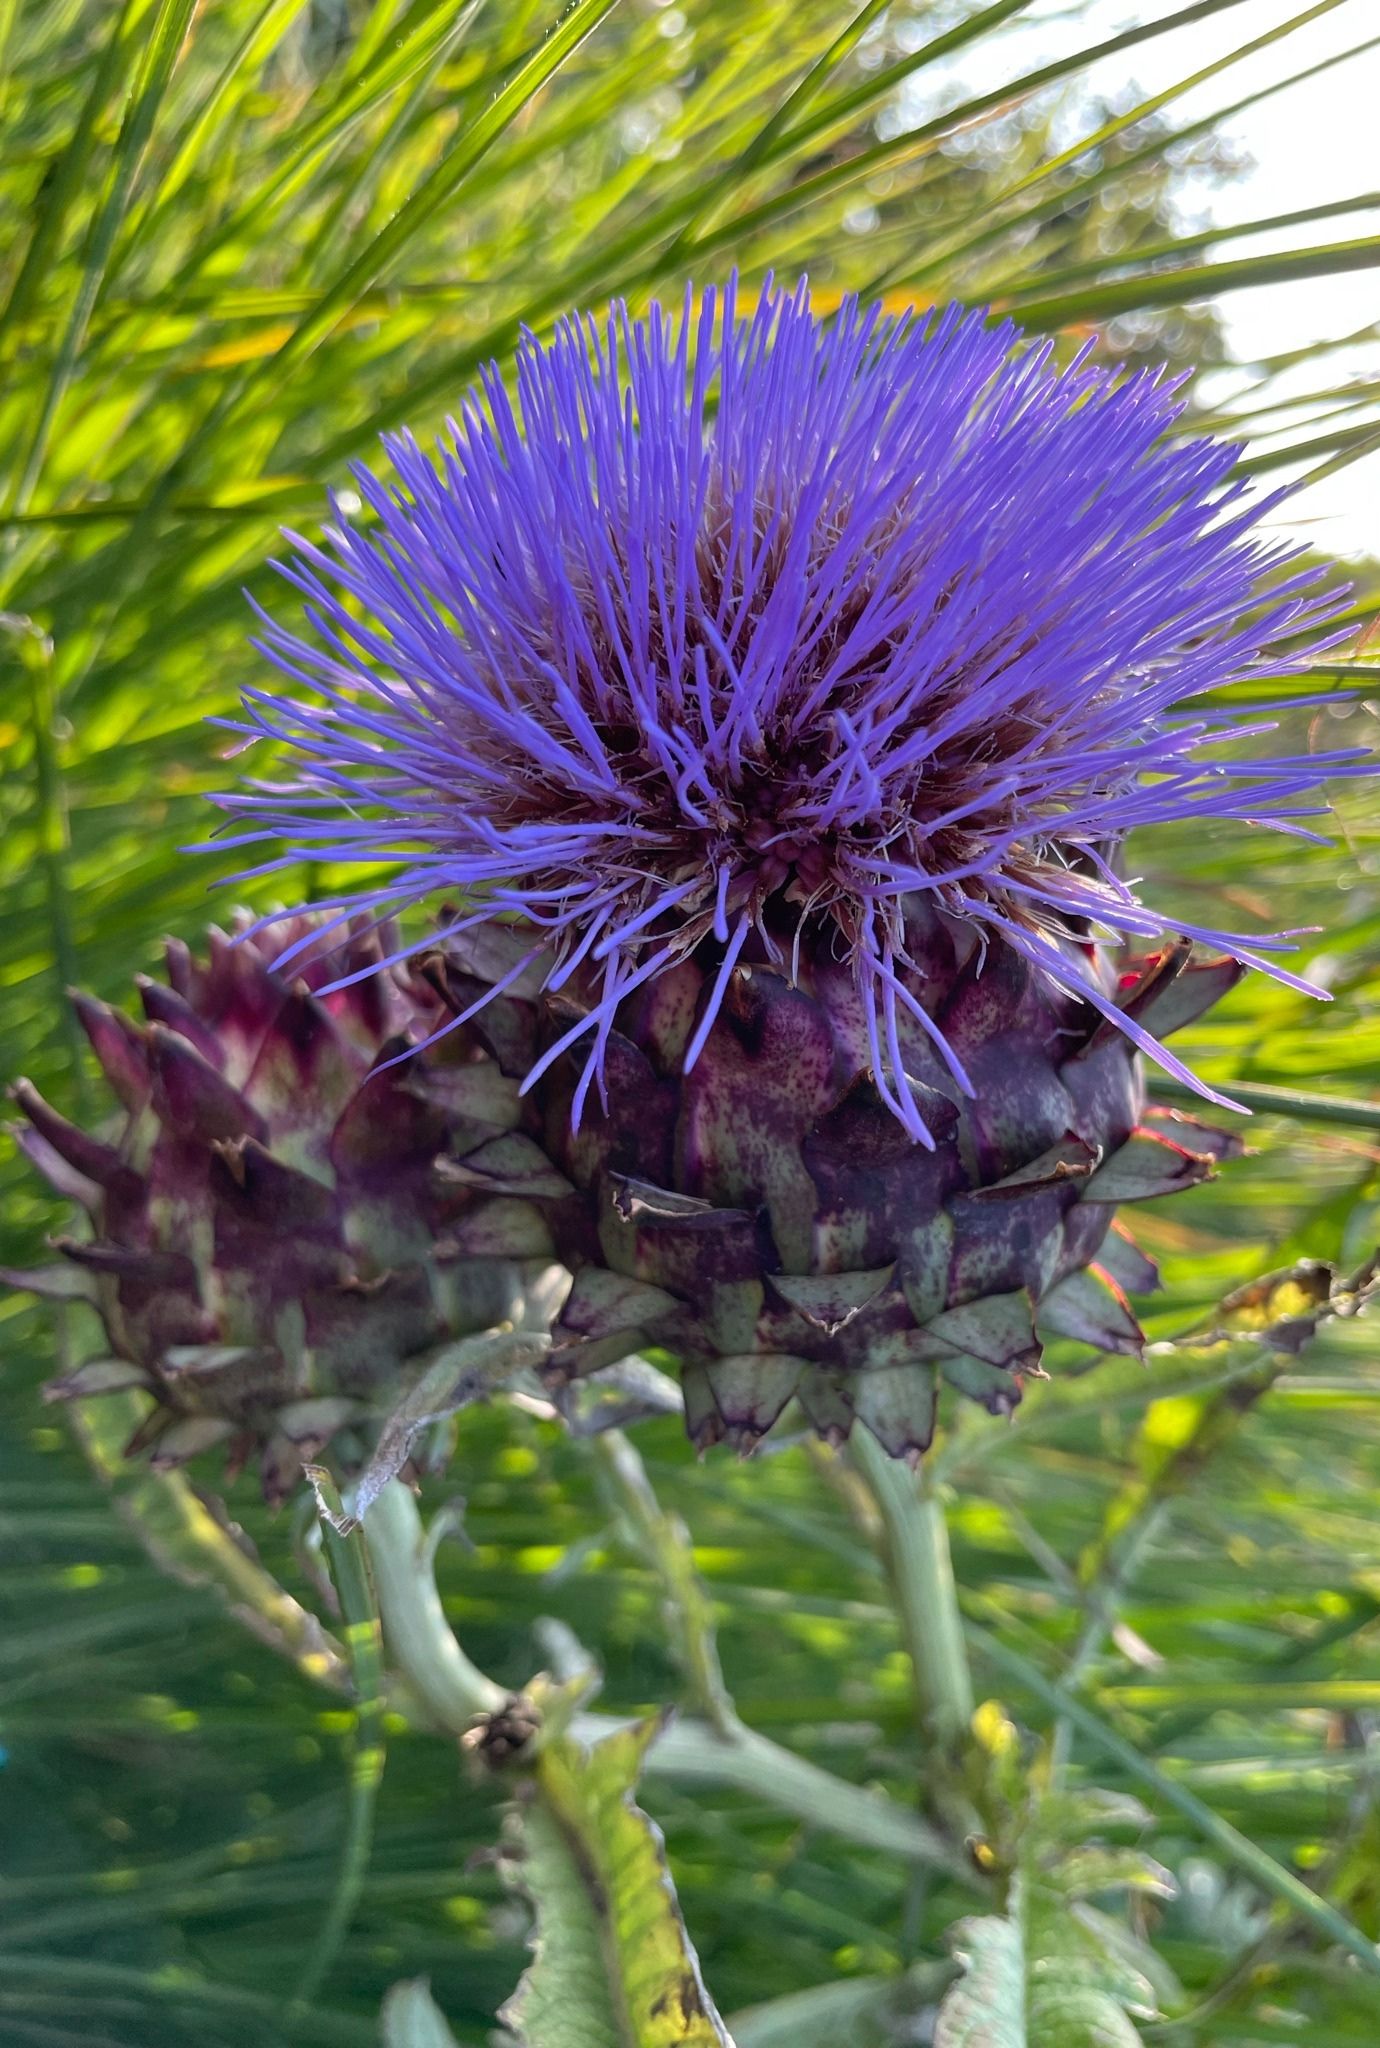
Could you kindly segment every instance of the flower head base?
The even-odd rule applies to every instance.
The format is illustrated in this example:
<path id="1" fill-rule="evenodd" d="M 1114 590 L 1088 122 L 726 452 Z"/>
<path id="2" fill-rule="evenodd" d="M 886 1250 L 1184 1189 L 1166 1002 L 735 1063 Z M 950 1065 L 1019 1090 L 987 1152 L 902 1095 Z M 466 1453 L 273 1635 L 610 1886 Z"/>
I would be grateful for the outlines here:
<path id="1" fill-rule="evenodd" d="M 861 997 L 866 1063 L 885 1102 L 915 1140 L 932 1142 L 901 1049 L 919 1028 L 964 1092 L 970 1080 L 926 1002 L 926 964 L 907 951 L 905 901 L 918 895 L 1088 1001 L 1172 1072 L 1186 1072 L 1076 961 L 1090 930 L 1152 939 L 1168 926 L 1260 966 L 1260 941 L 1184 925 L 1143 905 L 1115 869 L 1116 848 L 1134 825 L 1229 818 L 1298 831 L 1322 780 L 1357 757 L 1228 758 L 1261 720 L 1219 694 L 1279 667 L 1278 640 L 1318 628 L 1336 606 L 1308 574 L 1261 582 L 1288 554 L 1251 536 L 1229 445 L 1165 436 L 1179 410 L 1171 382 L 1051 363 L 1049 345 L 1021 350 L 1015 329 L 958 309 L 896 320 L 848 301 L 827 324 L 814 316 L 804 285 L 737 313 L 732 286 L 668 314 L 572 319 L 518 351 L 515 404 L 492 366 L 432 460 L 406 435 L 387 443 L 397 481 L 357 477 L 376 524 L 331 526 L 324 549 L 302 539 L 283 573 L 307 598 L 310 639 L 266 619 L 262 650 L 305 694 L 246 693 L 243 731 L 289 743 L 298 779 L 221 799 L 246 822 L 237 844 L 287 834 L 295 857 L 402 864 L 393 883 L 340 901 L 341 915 L 459 893 L 458 926 L 518 915 L 551 993 L 576 976 L 593 997 L 528 1078 L 578 1043 L 584 1066 L 573 1115 L 601 1079 L 613 1017 L 623 999 L 702 947 L 715 966 L 683 1062 L 694 1067 L 737 965 L 761 960 L 790 974 L 802 944 L 850 964 Z"/>

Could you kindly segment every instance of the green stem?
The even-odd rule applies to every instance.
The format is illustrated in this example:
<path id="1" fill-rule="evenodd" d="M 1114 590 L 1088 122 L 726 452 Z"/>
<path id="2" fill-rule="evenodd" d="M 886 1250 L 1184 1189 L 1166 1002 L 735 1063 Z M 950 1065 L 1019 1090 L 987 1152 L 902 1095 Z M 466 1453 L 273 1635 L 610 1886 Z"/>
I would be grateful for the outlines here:
<path id="1" fill-rule="evenodd" d="M 507 1697 L 504 1689 L 485 1676 L 465 1655 L 447 1622 L 425 1552 L 425 1537 L 414 1497 L 402 1483 L 394 1479 L 379 1493 L 362 1525 L 387 1646 L 395 1662 L 436 1722 L 453 1733 L 462 1733 L 478 1715 L 497 1711 Z"/>
<path id="2" fill-rule="evenodd" d="M 1104 1638 L 1115 1624 L 1117 1609 L 1178 1495 L 1186 1491 L 1281 1375 L 1288 1358 L 1279 1353 L 1262 1362 L 1253 1357 L 1251 1372 L 1200 1400 L 1192 1428 L 1147 1477 L 1138 1477 L 1116 1497 L 1104 1522 L 1104 1531 L 1085 1558 L 1085 1620 L 1063 1676 L 1063 1684 L 1076 1688 L 1100 1651 Z M 1057 1780 L 1071 1755 L 1073 1726 L 1066 1715 L 1055 1724 L 1050 1759 Z"/>
<path id="3" fill-rule="evenodd" d="M 1168 1512 L 1168 1502 L 1157 1498 L 1135 1525 L 1128 1540 L 1118 1550 L 1114 1566 L 1106 1579 L 1088 1588 L 1086 1613 L 1075 1646 L 1062 1675 L 1064 1685 L 1077 1688 L 1100 1652 L 1105 1638 L 1115 1623 L 1115 1610 Z M 1056 1784 L 1066 1768 L 1072 1754 L 1073 1724 L 1065 1714 L 1055 1722 L 1051 1745 L 1051 1771 Z"/>
<path id="4" fill-rule="evenodd" d="M 357 1529 L 346 1536 L 337 1532 L 344 1511 L 333 1480 L 322 1468 L 307 1469 L 320 1505 L 326 1545 L 339 1598 L 344 1637 L 350 1654 L 355 1690 L 355 1719 L 349 1753 L 349 1787 L 345 1834 L 332 1898 L 290 2008 L 295 2017 L 312 2006 L 340 1951 L 365 1889 L 372 1849 L 375 1809 L 386 1756 L 383 1726 L 386 1681 L 380 1620 L 361 1535 Z"/>
<path id="5" fill-rule="evenodd" d="M 974 1708 L 974 1697 L 943 1510 L 937 1492 L 924 1474 L 914 1475 L 904 1463 L 888 1456 L 867 1429 L 858 1426 L 850 1438 L 850 1455 L 873 1496 L 882 1523 L 883 1553 L 913 1671 L 917 1707 L 923 1731 L 953 1755 L 960 1750 L 968 1734 Z"/>
<path id="6" fill-rule="evenodd" d="M 886 1795 L 842 1780 L 740 1722 L 729 1738 L 699 1720 L 676 1718 L 650 1747 L 643 1766 L 644 1776 L 734 1789 L 816 1827 L 918 1866 L 939 1870 L 974 1890 L 983 1888 L 970 1859 L 932 1826 Z M 582 1741 L 595 1742 L 621 1725 L 608 1716 L 590 1714 L 577 1717 L 574 1732 Z"/>
<path id="7" fill-rule="evenodd" d="M 881 1851 L 940 1869 L 972 1886 L 978 1883 L 969 1861 L 943 1835 L 886 1795 L 850 1785 L 735 1721 L 729 1733 L 688 1717 L 673 1722 L 650 1747 L 643 1767 L 647 1775 L 737 1788 L 809 1823 Z M 507 1695 L 464 1656 L 447 1623 L 426 1557 L 423 1532 L 414 1497 L 398 1480 L 384 1488 L 362 1524 L 389 1652 L 436 1725 L 459 1736 L 478 1714 L 497 1710 Z M 582 1742 L 595 1743 L 627 1723 L 610 1716 L 582 1713 L 573 1728 Z"/>
<path id="8" fill-rule="evenodd" d="M 694 1706 L 719 1733 L 732 1739 L 741 1726 L 723 1676 L 718 1653 L 711 1605 L 695 1567 L 689 1533 L 679 1518 L 667 1512 L 658 1501 L 638 1451 L 620 1430 L 608 1430 L 593 1438 L 593 1452 L 634 1535 L 638 1555 L 651 1566 L 663 1586 L 669 1625 Z"/>
<path id="9" fill-rule="evenodd" d="M 1247 1109 L 1282 1116 L 1305 1123 L 1380 1131 L 1380 1102 L 1338 1097 L 1271 1084 L 1233 1080 L 1219 1084 Z M 1200 1107 L 1202 1098 L 1195 1090 L 1157 1071 L 1152 1078 L 1155 1097 L 1192 1108 Z"/>

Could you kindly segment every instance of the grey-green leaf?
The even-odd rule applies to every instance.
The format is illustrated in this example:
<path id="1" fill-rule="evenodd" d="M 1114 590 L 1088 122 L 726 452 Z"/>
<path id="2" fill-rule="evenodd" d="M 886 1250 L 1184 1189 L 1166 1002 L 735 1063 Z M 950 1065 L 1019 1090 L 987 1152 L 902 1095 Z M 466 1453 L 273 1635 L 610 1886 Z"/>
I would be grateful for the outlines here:
<path id="1" fill-rule="evenodd" d="M 1026 1961 L 1023 1934 L 1015 1920 L 988 1916 L 962 1921 L 953 1931 L 954 1954 L 964 1966 L 965 1974 L 949 1991 L 939 2011 L 934 2036 L 934 2048 L 1027 2048 L 1026 2011 Z"/>
<path id="2" fill-rule="evenodd" d="M 732 2029 L 737 2048 L 841 2048 L 887 2048 L 898 2039 L 897 2027 L 923 2007 L 933 2005 L 947 1974 L 942 1964 L 919 1964 L 902 1976 L 846 1977 L 785 1995 L 746 2009 L 733 2016 Z"/>
<path id="3" fill-rule="evenodd" d="M 431 1994 L 428 1982 L 424 1977 L 394 1983 L 385 1997 L 380 2016 L 382 2048 L 457 2048 L 455 2038 Z"/>
<path id="4" fill-rule="evenodd" d="M 987 1916 L 963 1921 L 952 1932 L 954 1952 L 966 1972 L 944 1998 L 936 2024 L 933 2048 L 1140 2048 L 1141 2038 L 1127 2014 L 1126 2002 L 1133 1997 L 1139 2003 L 1151 1987 L 1091 1931 L 1070 1916 L 1064 1903 L 1038 1891 L 1029 1909 L 1026 1883 L 1019 1878 L 1012 1882 L 1008 1917 Z"/>

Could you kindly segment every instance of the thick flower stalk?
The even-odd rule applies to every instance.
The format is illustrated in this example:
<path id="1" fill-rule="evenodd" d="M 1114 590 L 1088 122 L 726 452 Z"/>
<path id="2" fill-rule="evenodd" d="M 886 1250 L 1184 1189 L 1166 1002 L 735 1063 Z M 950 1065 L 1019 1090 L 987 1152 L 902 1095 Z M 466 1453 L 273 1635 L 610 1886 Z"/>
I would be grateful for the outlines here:
<path id="1" fill-rule="evenodd" d="M 1141 901 L 1118 856 L 1128 831 L 1169 821 L 1304 830 L 1327 776 L 1357 772 L 1356 755 L 1269 755 L 1248 687 L 1327 620 L 1336 602 L 1255 533 L 1227 445 L 1169 434 L 1180 408 L 1171 382 L 1055 361 L 973 311 L 894 319 L 850 303 L 822 322 L 802 286 L 737 312 L 733 289 L 641 318 L 574 319 L 518 350 L 514 393 L 491 367 L 432 457 L 407 436 L 389 441 L 393 482 L 357 474 L 368 517 L 297 542 L 283 573 L 306 599 L 306 633 L 266 618 L 261 646 L 290 687 L 247 691 L 241 732 L 285 745 L 289 778 L 227 795 L 239 845 L 287 837 L 283 858 L 390 864 L 391 876 L 332 905 L 339 918 L 451 897 L 452 1017 L 470 1019 L 527 1102 L 527 1142 L 566 1192 L 539 1195 L 575 1280 L 558 1358 L 575 1371 L 650 1337 L 679 1349 L 696 1433 L 756 1435 L 793 1392 L 834 1433 L 860 1409 L 893 1450 L 927 1441 L 937 1375 L 1008 1407 L 1040 1355 L 1032 1316 L 1107 1344 L 1138 1341 L 1125 1293 L 1150 1275 L 1107 1229 L 1116 1202 L 1194 1179 L 1221 1146 L 1201 1125 L 1146 1122 L 1137 1052 L 1190 1079 L 1163 1039 L 1252 962 L 1293 983 L 1276 956 L 1290 941 L 1203 928 Z"/>

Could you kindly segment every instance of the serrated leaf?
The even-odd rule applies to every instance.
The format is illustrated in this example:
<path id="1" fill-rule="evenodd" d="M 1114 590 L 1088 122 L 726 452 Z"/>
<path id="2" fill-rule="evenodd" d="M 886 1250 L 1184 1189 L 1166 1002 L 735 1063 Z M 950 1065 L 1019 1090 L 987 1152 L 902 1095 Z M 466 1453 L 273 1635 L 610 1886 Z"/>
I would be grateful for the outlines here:
<path id="1" fill-rule="evenodd" d="M 1153 1824 L 1152 1814 L 1143 1801 L 1129 1793 L 1098 1786 L 1079 1786 L 1047 1794 L 1039 1803 L 1041 1840 L 1052 1844 L 1058 1841 L 1080 1845 L 1089 1837 L 1113 1828 L 1144 1830 Z"/>
<path id="2" fill-rule="evenodd" d="M 1157 2012 L 1176 2013 L 1182 2009 L 1186 1996 L 1183 1987 L 1166 1959 L 1130 1929 L 1125 1921 L 1101 1910 L 1085 1901 L 1075 1901 L 1070 1910 L 1079 1924 L 1105 1951 L 1138 1975 L 1151 1990 L 1153 2004 Z"/>
<path id="3" fill-rule="evenodd" d="M 536 1905 L 535 1959 L 500 2018 L 528 2048 L 734 2048 L 706 1989 L 682 1921 L 659 1829 L 634 1803 L 633 1790 L 643 1756 L 659 1725 L 652 1721 L 606 1738 L 588 1752 L 568 1738 L 543 1749 L 532 1794 L 520 1811 L 521 1881 Z"/>
<path id="4" fill-rule="evenodd" d="M 932 2048 L 1141 2048 L 1141 2039 L 1125 2009 L 1132 1999 L 1140 2011 L 1153 2011 L 1148 1980 L 1070 1914 L 1053 1893 L 1031 1887 L 1019 1876 L 1012 1883 L 1007 1917 L 988 1916 L 963 1921 L 952 1931 L 952 1946 L 966 1973 L 947 1993 L 937 2017 Z"/>
<path id="5" fill-rule="evenodd" d="M 961 1921 L 951 1934 L 953 1950 L 966 1972 L 945 1997 L 936 2020 L 933 2048 L 1027 2048 L 1026 2007 L 1026 1961 L 1023 1934 L 1014 1920 L 988 1916 Z"/>
<path id="6" fill-rule="evenodd" d="M 1139 1848 L 1090 1843 L 1072 1849 L 1047 1870 L 1048 1879 L 1065 1897 L 1073 1899 L 1108 1890 L 1135 1890 L 1153 1893 L 1168 1899 L 1178 1890 L 1170 1871 Z"/>
<path id="7" fill-rule="evenodd" d="M 1029 2048 L 1142 2048 L 1142 2037 L 1111 1997 L 1090 1987 L 1051 1985 L 1033 1992 L 1029 2004 Z"/>

